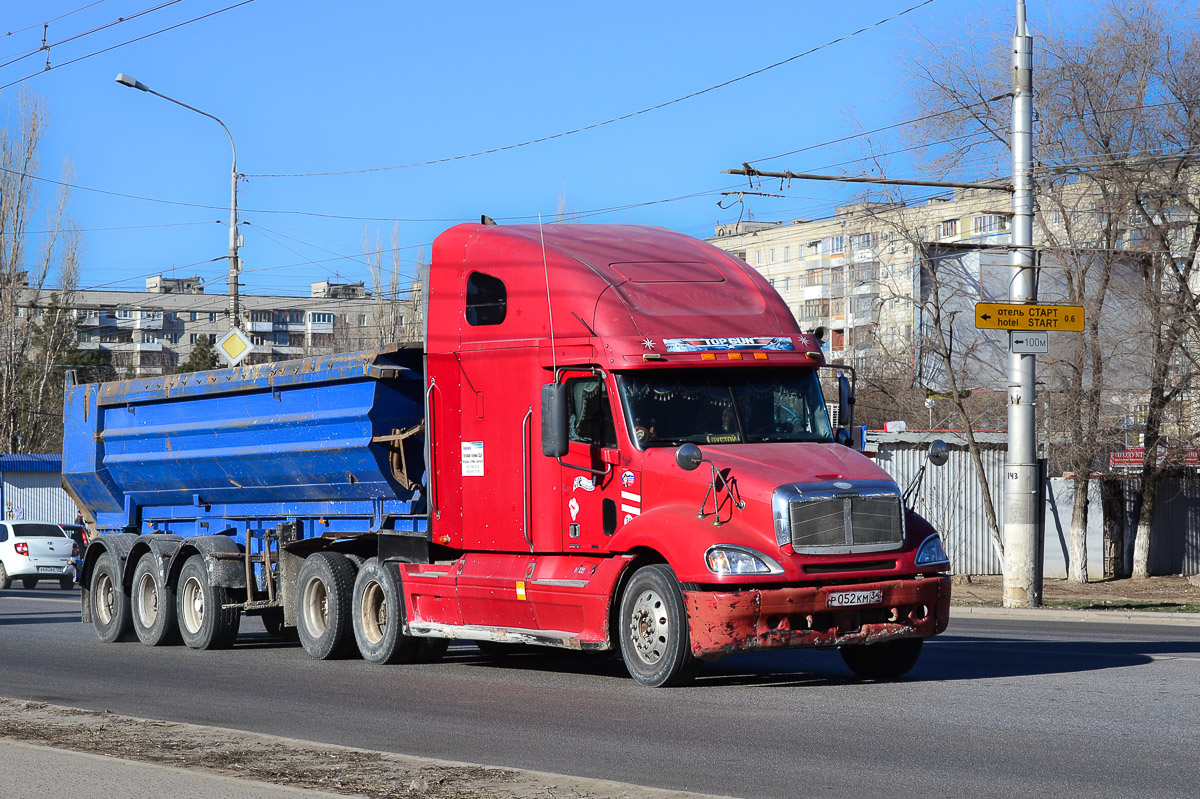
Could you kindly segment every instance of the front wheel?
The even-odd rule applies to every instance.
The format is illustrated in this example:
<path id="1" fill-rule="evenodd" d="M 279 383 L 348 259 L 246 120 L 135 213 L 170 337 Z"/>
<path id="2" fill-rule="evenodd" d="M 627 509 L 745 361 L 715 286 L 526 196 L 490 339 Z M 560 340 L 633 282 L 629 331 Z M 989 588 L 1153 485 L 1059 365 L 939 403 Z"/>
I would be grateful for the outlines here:
<path id="1" fill-rule="evenodd" d="M 637 682 L 648 687 L 674 686 L 688 683 L 699 670 L 700 661 L 691 654 L 687 615 L 679 585 L 671 569 L 664 564 L 653 564 L 642 568 L 633 574 L 623 593 L 620 607 L 619 626 L 620 649 L 628 671 Z"/>
<path id="2" fill-rule="evenodd" d="M 903 638 L 872 645 L 857 645 L 840 647 L 840 652 L 846 664 L 859 678 L 877 680 L 887 680 L 899 678 L 908 672 L 915 664 L 920 654 L 924 638 Z"/>
<path id="3" fill-rule="evenodd" d="M 236 639 L 240 627 L 241 609 L 223 607 L 234 602 L 236 598 L 228 587 L 212 585 L 202 556 L 193 556 L 186 561 L 180 573 L 176 598 L 177 621 L 182 639 L 190 649 L 228 649 Z"/>
<path id="4" fill-rule="evenodd" d="M 152 553 L 148 553 L 138 560 L 133 577 L 131 591 L 131 613 L 134 630 L 139 640 L 145 645 L 156 646 L 172 642 L 177 630 L 175 600 L 174 592 L 165 582 L 155 562 L 157 556 Z"/>

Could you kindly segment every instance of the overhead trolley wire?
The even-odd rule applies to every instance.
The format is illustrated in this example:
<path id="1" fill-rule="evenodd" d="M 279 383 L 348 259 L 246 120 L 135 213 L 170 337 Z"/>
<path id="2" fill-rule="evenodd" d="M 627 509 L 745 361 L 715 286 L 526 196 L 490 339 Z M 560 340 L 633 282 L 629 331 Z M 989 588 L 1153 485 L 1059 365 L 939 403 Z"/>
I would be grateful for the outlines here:
<path id="1" fill-rule="evenodd" d="M 46 68 L 40 71 L 0 86 L 0 90 L 6 89 L 49 71 L 64 67 L 154 36 L 177 29 L 184 26 L 240 7 L 252 3 L 256 0 L 242 0 L 242 1 L 226 7 L 176 24 L 87 54 Z"/>

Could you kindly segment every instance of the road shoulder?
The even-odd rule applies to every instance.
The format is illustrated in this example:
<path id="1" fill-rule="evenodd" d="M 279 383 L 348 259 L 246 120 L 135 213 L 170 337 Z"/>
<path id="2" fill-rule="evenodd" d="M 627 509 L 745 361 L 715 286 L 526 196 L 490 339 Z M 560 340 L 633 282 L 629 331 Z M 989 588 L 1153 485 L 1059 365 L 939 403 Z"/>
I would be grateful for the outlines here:
<path id="1" fill-rule="evenodd" d="M 152 720 L 0 697 L 0 739 L 73 752 L 196 771 L 225 779 L 244 780 L 248 789 L 252 783 L 301 789 L 309 796 L 319 796 L 318 791 L 344 796 L 388 797 L 401 796 L 416 799 L 533 799 L 549 796 L 567 796 L 578 799 L 699 799 L 704 795 L 532 771 L 492 767 L 407 756 L 191 724 Z M 85 791 L 58 791 L 53 796 L 94 794 L 96 785 Z M 146 793 L 130 792 L 130 796 L 167 795 L 153 790 Z M 125 791 L 104 791 L 105 796 L 127 795 Z"/>

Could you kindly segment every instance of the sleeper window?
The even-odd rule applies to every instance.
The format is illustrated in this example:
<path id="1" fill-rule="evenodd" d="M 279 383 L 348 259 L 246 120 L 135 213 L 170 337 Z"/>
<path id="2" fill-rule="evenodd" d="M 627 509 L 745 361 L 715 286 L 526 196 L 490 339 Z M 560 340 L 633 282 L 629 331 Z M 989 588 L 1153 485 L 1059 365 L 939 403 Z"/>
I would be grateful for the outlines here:
<path id="1" fill-rule="evenodd" d="M 473 272 L 467 278 L 465 315 L 469 325 L 476 326 L 499 325 L 504 321 L 506 314 L 507 293 L 505 285 L 500 279 L 480 272 Z"/>

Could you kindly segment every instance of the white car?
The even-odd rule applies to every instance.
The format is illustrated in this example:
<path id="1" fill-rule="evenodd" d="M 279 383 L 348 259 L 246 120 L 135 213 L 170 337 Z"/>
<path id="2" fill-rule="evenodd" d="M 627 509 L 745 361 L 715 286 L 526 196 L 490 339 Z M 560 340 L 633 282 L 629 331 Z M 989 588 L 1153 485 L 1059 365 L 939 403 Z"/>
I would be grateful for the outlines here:
<path id="1" fill-rule="evenodd" d="M 75 572 L 72 563 L 73 552 L 77 546 L 61 525 L 49 522 L 9 520 L 0 522 L 0 588 L 8 589 L 14 579 L 20 579 L 25 588 L 32 589 L 40 579 L 56 580 L 65 591 L 74 586 Z"/>

